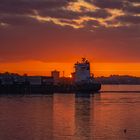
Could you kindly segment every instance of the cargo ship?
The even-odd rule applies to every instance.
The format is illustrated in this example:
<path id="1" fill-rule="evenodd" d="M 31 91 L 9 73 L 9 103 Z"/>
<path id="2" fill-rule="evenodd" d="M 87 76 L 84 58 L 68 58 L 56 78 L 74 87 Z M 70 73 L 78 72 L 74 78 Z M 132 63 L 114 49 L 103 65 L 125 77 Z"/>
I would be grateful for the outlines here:
<path id="1" fill-rule="evenodd" d="M 59 83 L 56 87 L 56 91 L 67 92 L 99 92 L 101 88 L 101 84 L 96 82 L 95 82 L 93 74 L 91 74 L 90 69 L 90 63 L 86 58 L 82 58 L 82 61 L 80 62 L 76 62 L 74 66 L 74 72 L 70 75 L 72 75 L 72 84 L 66 84 L 68 85 L 63 84 L 59 85 Z"/>
<path id="2" fill-rule="evenodd" d="M 37 94 L 35 93 L 39 94 L 66 93 L 86 92 L 92 92 L 92 93 L 100 91 L 101 87 L 101 84 L 95 82 L 94 77 L 91 73 L 90 70 L 90 63 L 86 58 L 82 58 L 82 61 L 74 63 L 74 72 L 72 73 L 72 77 L 68 79 L 69 81 L 70 82 L 65 81 L 66 77 L 60 77 L 60 75 L 59 71 L 52 71 L 51 75 L 50 77 L 46 76 L 25 76 L 11 75 L 7 74 L 5 75 L 0 77 L 0 92 L 1 94 L 5 93 L 12 94 L 32 94 L 30 93 Z"/>

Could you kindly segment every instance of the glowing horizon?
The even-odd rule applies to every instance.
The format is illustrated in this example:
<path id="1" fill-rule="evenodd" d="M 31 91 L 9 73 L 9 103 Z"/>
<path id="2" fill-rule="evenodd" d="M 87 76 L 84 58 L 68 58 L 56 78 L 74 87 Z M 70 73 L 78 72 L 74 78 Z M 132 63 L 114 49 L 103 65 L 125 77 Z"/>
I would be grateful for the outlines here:
<path id="1" fill-rule="evenodd" d="M 25 74 L 25 73 L 29 75 L 48 75 L 48 77 L 51 73 L 51 71 L 56 70 L 60 71 L 61 77 L 64 70 L 64 72 L 66 77 L 70 77 L 69 76 L 74 70 L 74 63 L 76 62 L 62 63 L 49 63 L 38 61 L 24 61 L 22 62 L 6 63 L 2 63 L 0 66 L 0 72 L 10 72 L 14 73 Z M 95 77 L 102 76 L 119 75 L 128 75 L 133 76 L 140 77 L 140 63 L 95 63 L 91 62 L 91 73 L 93 73 Z"/>

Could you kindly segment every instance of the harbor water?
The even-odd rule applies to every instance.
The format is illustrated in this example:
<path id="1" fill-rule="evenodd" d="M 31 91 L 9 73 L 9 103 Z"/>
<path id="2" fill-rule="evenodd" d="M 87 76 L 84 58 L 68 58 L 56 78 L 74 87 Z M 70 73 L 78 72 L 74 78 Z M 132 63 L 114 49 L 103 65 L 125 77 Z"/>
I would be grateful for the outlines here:
<path id="1" fill-rule="evenodd" d="M 140 85 L 103 85 L 101 93 L 91 94 L 82 93 L 74 94 L 66 94 L 58 93 L 51 95 L 28 95 L 24 96 L 12 95 L 0 95 L 0 140 L 139 140 L 140 138 Z"/>

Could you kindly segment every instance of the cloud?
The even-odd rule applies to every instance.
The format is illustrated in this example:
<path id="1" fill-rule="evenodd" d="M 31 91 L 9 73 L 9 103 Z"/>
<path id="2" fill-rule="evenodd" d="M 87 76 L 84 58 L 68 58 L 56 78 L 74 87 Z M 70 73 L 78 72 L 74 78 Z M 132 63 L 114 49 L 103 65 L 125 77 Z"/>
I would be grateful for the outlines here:
<path id="1" fill-rule="evenodd" d="M 114 8 L 119 9 L 123 7 L 123 1 L 121 0 L 87 0 L 87 1 L 92 3 L 96 5 L 97 7 L 104 8 L 109 8 L 113 9 Z"/>
<path id="2" fill-rule="evenodd" d="M 140 8 L 138 4 L 137 5 L 138 1 L 132 2 L 129 0 L 121 1 L 123 0 L 100 0 L 102 1 L 97 0 L 91 1 L 93 0 L 60 0 L 62 1 L 54 0 L 19 0 L 21 1 L 15 0 L 3 0 L 0 4 L 0 26 L 3 27 L 7 27 L 7 25 L 11 26 L 16 25 L 32 24 L 35 25 L 39 22 L 45 24 L 43 23 L 51 22 L 52 24 L 56 24 L 60 26 L 70 26 L 74 28 L 82 28 L 85 24 L 85 22 L 89 22 L 95 20 L 101 25 L 106 28 L 114 26 L 115 27 L 124 25 L 125 18 L 127 20 L 131 19 L 134 20 L 138 25 L 138 18 L 140 10 L 139 11 Z M 138 14 L 136 15 L 133 14 Z"/>
<path id="3" fill-rule="evenodd" d="M 84 15 L 96 18 L 106 18 L 112 15 L 106 10 L 104 9 L 98 9 L 93 12 L 87 12 L 82 15 Z"/>
<path id="4" fill-rule="evenodd" d="M 128 5 L 123 8 L 124 12 L 126 12 L 128 14 L 140 14 L 140 5 L 135 4 L 137 5 L 133 4 L 135 3 L 129 3 Z"/>
<path id="5" fill-rule="evenodd" d="M 84 24 L 85 28 L 86 26 L 86 29 L 93 29 L 101 26 L 99 22 L 96 20 L 92 20 L 88 21 L 85 21 Z"/>
<path id="6" fill-rule="evenodd" d="M 38 11 L 40 16 L 47 17 L 48 16 L 54 18 L 59 18 L 63 19 L 61 18 L 66 19 L 75 19 L 80 18 L 78 17 L 82 15 L 83 14 L 72 11 L 61 9 L 43 9 L 45 10 L 40 9 L 42 10 Z"/>
<path id="7" fill-rule="evenodd" d="M 116 18 L 119 22 L 125 23 L 128 24 L 126 23 L 135 24 L 140 24 L 140 16 L 126 15 L 125 16 L 121 16 Z"/>
<path id="8" fill-rule="evenodd" d="M 2 23 L 6 23 L 7 25 L 16 26 L 25 26 L 29 25 L 33 26 L 34 25 L 38 25 L 39 22 L 33 18 L 23 15 L 5 15 L 7 16 L 2 16 L 1 15 L 0 20 Z"/>
<path id="9" fill-rule="evenodd" d="M 95 1 L 87 0 L 21 0 L 1 0 L 0 7 L 0 51 L 1 61 L 19 61 L 33 59 L 44 61 L 52 61 L 61 60 L 67 58 L 67 60 L 75 56 L 80 55 L 81 56 L 85 54 L 95 58 L 95 61 L 109 61 L 113 62 L 120 61 L 118 62 L 126 61 L 126 62 L 130 61 L 135 62 L 140 61 L 139 57 L 140 31 L 140 20 L 139 1 L 137 0 L 133 1 L 129 0 L 93 0 Z M 107 58 L 104 60 L 102 59 Z"/>
<path id="10" fill-rule="evenodd" d="M 0 13 L 3 14 L 1 13 L 8 14 L 29 14 L 33 13 L 33 10 L 38 10 L 51 9 L 60 8 L 65 6 L 70 2 L 76 1 L 74 0 L 60 0 L 62 1 L 54 0 L 1 0 L 0 5 Z"/>

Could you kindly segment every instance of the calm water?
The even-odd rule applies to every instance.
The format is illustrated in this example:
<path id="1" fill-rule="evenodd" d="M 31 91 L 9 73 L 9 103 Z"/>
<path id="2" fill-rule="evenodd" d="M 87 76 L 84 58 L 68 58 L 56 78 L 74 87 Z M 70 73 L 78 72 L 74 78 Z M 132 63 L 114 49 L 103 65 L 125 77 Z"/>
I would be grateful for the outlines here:
<path id="1" fill-rule="evenodd" d="M 73 94 L 55 94 L 52 96 L 40 96 L 42 95 L 34 96 L 0 96 L 0 140 L 93 140 L 91 139 L 98 140 L 140 140 L 140 92 L 134 93 L 133 91 L 140 91 L 140 86 L 105 86 L 101 89 L 104 91 L 111 91 L 109 92 L 103 92 L 99 94 L 90 95 L 85 97 L 80 96 Z M 118 92 L 110 92 L 113 91 L 119 91 L 132 91 L 128 93 Z M 124 133 L 124 129 L 128 129 L 126 133 Z"/>

